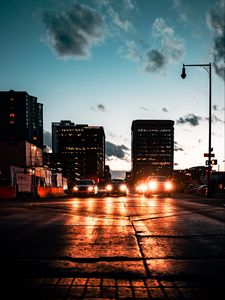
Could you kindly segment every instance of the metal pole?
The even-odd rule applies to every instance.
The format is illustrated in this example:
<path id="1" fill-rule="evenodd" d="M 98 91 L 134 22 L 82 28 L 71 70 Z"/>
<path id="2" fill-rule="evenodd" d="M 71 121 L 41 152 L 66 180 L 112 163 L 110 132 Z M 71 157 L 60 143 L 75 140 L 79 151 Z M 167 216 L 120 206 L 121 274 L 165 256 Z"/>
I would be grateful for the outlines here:
<path id="1" fill-rule="evenodd" d="M 209 137 L 208 154 L 209 155 L 208 172 L 207 185 L 208 189 L 207 196 L 210 196 L 211 192 L 211 150 L 212 152 L 211 143 L 211 113 L 212 109 L 211 100 L 211 62 L 209 65 Z"/>
<path id="2" fill-rule="evenodd" d="M 184 79 L 186 76 L 184 67 L 194 67 L 198 66 L 202 67 L 208 72 L 209 76 L 209 130 L 208 147 L 208 167 L 207 186 L 207 196 L 210 196 L 211 192 L 211 154 L 212 150 L 211 143 L 211 130 L 212 112 L 212 107 L 211 90 L 211 63 L 207 64 L 183 64 L 183 68 L 181 77 Z M 207 66 L 210 69 L 206 69 Z"/>

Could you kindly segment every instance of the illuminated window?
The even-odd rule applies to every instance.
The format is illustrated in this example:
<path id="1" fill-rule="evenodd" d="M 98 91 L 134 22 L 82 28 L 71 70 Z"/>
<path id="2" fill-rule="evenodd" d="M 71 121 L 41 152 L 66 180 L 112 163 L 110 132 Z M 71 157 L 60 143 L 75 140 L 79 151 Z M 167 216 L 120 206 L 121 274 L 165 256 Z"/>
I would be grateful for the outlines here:
<path id="1" fill-rule="evenodd" d="M 13 118 L 14 116 L 15 118 L 15 114 L 14 113 L 10 113 L 10 115 L 9 116 Z"/>

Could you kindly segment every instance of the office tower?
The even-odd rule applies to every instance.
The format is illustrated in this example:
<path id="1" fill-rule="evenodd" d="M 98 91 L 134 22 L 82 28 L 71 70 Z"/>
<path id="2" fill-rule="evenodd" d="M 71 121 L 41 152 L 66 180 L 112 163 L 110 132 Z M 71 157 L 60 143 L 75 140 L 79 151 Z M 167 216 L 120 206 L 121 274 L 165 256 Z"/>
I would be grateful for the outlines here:
<path id="1" fill-rule="evenodd" d="M 174 121 L 168 120 L 136 120 L 132 122 L 132 177 L 134 181 L 140 179 L 144 178 L 150 175 L 167 175 L 171 173 L 173 169 L 174 153 Z"/>
<path id="2" fill-rule="evenodd" d="M 62 174 L 69 179 L 69 183 L 73 184 L 74 181 L 83 178 L 92 178 L 97 181 L 102 178 L 104 178 L 105 158 L 105 136 L 103 127 L 99 126 L 89 126 L 85 124 L 80 125 L 76 125 L 70 121 L 64 119 L 64 121 L 52 123 L 52 134 L 53 156 L 58 158 L 58 162 L 62 167 Z"/>
<path id="3" fill-rule="evenodd" d="M 0 91 L 0 143 L 1 149 L 0 164 L 4 164 L 26 167 L 43 166 L 43 155 L 42 151 L 43 147 L 43 104 L 37 102 L 37 98 L 28 94 L 26 91 L 15 91 L 11 90 L 9 91 Z"/>

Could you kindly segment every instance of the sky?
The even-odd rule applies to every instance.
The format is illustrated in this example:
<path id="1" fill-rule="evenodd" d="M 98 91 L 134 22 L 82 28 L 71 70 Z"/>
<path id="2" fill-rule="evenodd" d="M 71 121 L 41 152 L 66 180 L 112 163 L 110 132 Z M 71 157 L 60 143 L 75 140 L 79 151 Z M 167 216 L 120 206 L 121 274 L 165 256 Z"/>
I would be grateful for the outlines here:
<path id="1" fill-rule="evenodd" d="M 175 124 L 174 129 L 174 138 L 175 144 L 174 161 L 175 169 L 182 169 L 206 164 L 204 154 L 208 152 L 209 112 L 209 79 L 208 68 L 198 67 L 187 67 L 185 80 L 181 79 L 182 64 L 212 64 L 212 145 L 218 165 L 213 168 L 220 171 L 225 170 L 225 97 L 224 93 L 225 67 L 224 63 L 225 51 L 225 15 L 224 0 L 91 0 L 0 0 L 0 34 L 1 38 L 0 57 L 0 90 L 26 91 L 31 95 L 37 97 L 39 103 L 43 103 L 45 142 L 49 144 L 51 133 L 51 123 L 69 119 L 76 124 L 87 124 L 93 126 L 103 126 L 106 137 L 106 162 L 112 170 L 131 170 L 131 125 L 133 120 L 140 119 L 173 120 Z"/>

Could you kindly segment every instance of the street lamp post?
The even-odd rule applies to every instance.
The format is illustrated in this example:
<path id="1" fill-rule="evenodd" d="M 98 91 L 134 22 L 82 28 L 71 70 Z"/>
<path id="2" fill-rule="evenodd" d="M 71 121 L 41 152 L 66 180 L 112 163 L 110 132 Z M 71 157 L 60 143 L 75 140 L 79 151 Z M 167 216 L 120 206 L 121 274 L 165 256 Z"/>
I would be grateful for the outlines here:
<path id="1" fill-rule="evenodd" d="M 181 76 L 184 80 L 186 76 L 186 72 L 185 67 L 202 67 L 208 72 L 209 76 L 209 126 L 208 149 L 208 167 L 207 186 L 207 196 L 209 196 L 211 192 L 211 186 L 210 182 L 211 178 L 211 159 L 212 155 L 211 154 L 212 150 L 211 143 L 211 128 L 212 114 L 212 110 L 211 91 L 211 63 L 207 64 L 183 64 L 182 72 Z"/>

